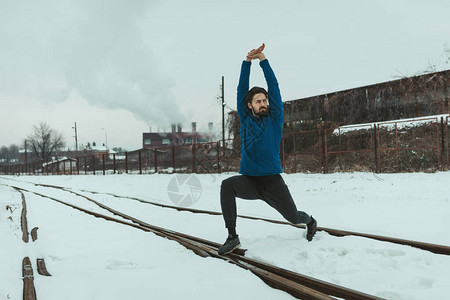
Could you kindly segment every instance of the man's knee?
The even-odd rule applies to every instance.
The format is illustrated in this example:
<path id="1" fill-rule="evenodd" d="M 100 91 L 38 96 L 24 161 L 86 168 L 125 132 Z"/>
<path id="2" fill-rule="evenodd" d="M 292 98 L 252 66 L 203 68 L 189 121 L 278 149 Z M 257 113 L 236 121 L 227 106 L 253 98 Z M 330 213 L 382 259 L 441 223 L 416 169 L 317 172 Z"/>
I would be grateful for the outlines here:
<path id="1" fill-rule="evenodd" d="M 235 176 L 234 176 L 223 180 L 221 184 L 221 191 L 231 191 L 233 190 L 235 185 L 234 183 L 236 179 Z"/>
<path id="2" fill-rule="evenodd" d="M 221 184 L 221 191 L 229 189 L 231 186 L 231 182 L 230 178 L 226 178 L 228 179 L 223 180 Z"/>
<path id="3" fill-rule="evenodd" d="M 221 200 L 224 201 L 224 198 L 228 198 L 229 195 L 234 193 L 233 182 L 232 177 L 231 177 L 222 181 L 221 186 L 221 190 L 220 192 L 221 196 Z"/>

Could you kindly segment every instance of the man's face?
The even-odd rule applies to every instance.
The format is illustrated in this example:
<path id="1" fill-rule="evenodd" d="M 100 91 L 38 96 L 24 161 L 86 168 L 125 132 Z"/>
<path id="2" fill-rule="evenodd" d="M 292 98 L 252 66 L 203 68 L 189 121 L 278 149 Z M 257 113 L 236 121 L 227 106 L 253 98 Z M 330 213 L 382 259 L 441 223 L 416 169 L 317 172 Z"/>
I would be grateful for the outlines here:
<path id="1" fill-rule="evenodd" d="M 252 103 L 248 103 L 248 107 L 252 110 L 253 114 L 257 116 L 267 116 L 268 114 L 268 100 L 265 94 L 263 93 L 258 93 L 253 96 Z"/>

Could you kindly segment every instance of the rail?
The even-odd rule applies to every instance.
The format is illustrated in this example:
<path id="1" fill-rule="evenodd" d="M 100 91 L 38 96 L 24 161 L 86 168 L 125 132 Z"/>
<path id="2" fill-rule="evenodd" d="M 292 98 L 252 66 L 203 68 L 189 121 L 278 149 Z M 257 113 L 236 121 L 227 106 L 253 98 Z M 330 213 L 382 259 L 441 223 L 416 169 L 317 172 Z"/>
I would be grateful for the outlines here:
<path id="1" fill-rule="evenodd" d="M 313 278 L 249 258 L 244 256 L 245 250 L 236 251 L 228 255 L 219 255 L 217 251 L 220 244 L 164 228 L 152 225 L 111 208 L 92 199 L 91 201 L 102 208 L 133 223 L 88 210 L 53 197 L 27 189 L 12 185 L 10 186 L 21 192 L 28 192 L 57 202 L 64 205 L 96 217 L 136 228 L 147 232 L 151 232 L 159 236 L 176 241 L 187 248 L 193 251 L 194 253 L 203 257 L 211 257 L 223 260 L 250 271 L 272 287 L 285 291 L 297 298 L 302 299 L 335 299 L 334 297 L 349 299 L 382 299 L 377 297 Z"/>

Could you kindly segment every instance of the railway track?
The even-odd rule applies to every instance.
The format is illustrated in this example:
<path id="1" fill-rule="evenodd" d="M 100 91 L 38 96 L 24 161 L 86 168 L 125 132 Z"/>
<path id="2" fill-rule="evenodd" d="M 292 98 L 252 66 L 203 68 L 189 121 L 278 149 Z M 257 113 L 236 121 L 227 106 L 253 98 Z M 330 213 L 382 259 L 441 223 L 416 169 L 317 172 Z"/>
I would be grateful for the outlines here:
<path id="1" fill-rule="evenodd" d="M 386 242 L 408 246 L 432 252 L 437 254 L 450 255 L 450 246 L 411 240 L 391 237 L 358 232 L 322 227 L 318 226 L 318 231 L 324 231 L 331 235 L 339 237 L 350 236 L 355 236 Z M 219 212 L 182 207 L 164 204 L 135 197 L 123 196 L 110 193 L 102 193 L 94 191 L 84 190 L 84 189 L 80 192 L 85 192 L 93 194 L 98 194 L 107 195 L 118 198 L 128 199 L 160 207 L 172 209 L 179 211 L 186 211 L 196 213 L 214 215 L 221 215 L 221 213 Z M 288 222 L 265 218 L 242 215 L 238 215 L 239 218 L 255 220 L 259 220 L 272 223 L 291 226 L 303 229 L 305 229 L 305 225 L 299 224 L 292 224 Z M 54 185 L 44 184 L 39 184 L 31 182 L 25 182 L 33 185 L 63 190 L 77 195 L 82 197 L 86 197 L 84 195 L 76 192 L 69 188 Z M 12 181 L 13 179 L 1 177 Z M 15 180 L 14 181 L 20 182 L 22 181 Z"/>
<path id="2" fill-rule="evenodd" d="M 250 271 L 269 285 L 275 288 L 286 291 L 293 296 L 300 299 L 336 299 L 335 297 L 346 299 L 381 299 L 381 298 L 323 281 L 253 259 L 245 257 L 245 249 L 240 249 L 230 254 L 222 256 L 217 253 L 218 248 L 220 244 L 193 236 L 185 234 L 150 224 L 116 210 L 84 195 L 71 191 L 82 197 L 113 214 L 122 218 L 121 219 L 94 212 L 56 198 L 51 196 L 17 186 L 9 185 L 21 193 L 30 193 L 59 203 L 95 217 L 118 223 L 148 232 L 151 232 L 157 235 L 177 242 L 194 252 L 194 253 L 203 257 L 211 257 L 223 260 Z M 26 266 L 32 265 L 27 261 Z M 39 267 L 39 260 L 37 263 Z"/>
<path id="3" fill-rule="evenodd" d="M 85 195 L 87 193 L 93 194 L 106 195 L 118 198 L 128 199 L 160 207 L 195 213 L 215 215 L 222 215 L 218 212 L 187 208 L 153 202 L 135 197 L 122 196 L 109 193 L 102 193 L 93 191 L 78 189 L 75 190 L 70 188 L 60 186 L 20 181 L 16 182 L 27 183 L 46 188 L 60 189 L 60 190 L 71 193 L 92 202 L 116 215 L 120 216 L 132 222 L 132 224 L 119 219 L 109 220 L 140 229 L 148 232 L 152 232 L 162 237 L 176 241 L 197 254 L 203 257 L 213 257 L 224 260 L 251 271 L 258 276 L 269 285 L 288 292 L 298 298 L 303 299 L 336 299 L 332 297 L 347 299 L 381 299 L 376 297 L 362 293 L 358 296 L 351 294 L 356 291 L 343 292 L 340 286 L 330 287 L 328 283 L 284 269 L 245 257 L 245 249 L 240 249 L 238 253 L 232 253 L 226 256 L 221 256 L 217 254 L 217 248 L 220 244 L 187 235 L 160 227 L 153 226 L 142 221 L 131 217 L 127 218 L 125 214 L 108 207 Z M 440 254 L 450 255 L 450 247 L 446 246 L 380 236 L 321 227 L 319 229 L 335 236 L 347 236 L 352 235 L 399 244 L 407 245 Z M 250 219 L 303 228 L 305 226 L 295 225 L 281 221 L 248 216 L 239 215 L 240 218 Z M 19 187 L 14 187 L 20 191 L 24 191 L 57 201 L 63 201 Z M 108 219 L 108 217 L 86 210 L 85 212 L 100 218 Z M 82 208 L 71 207 L 82 211 Z M 68 202 L 63 204 L 71 206 Z"/>
<path id="4" fill-rule="evenodd" d="M 437 254 L 450 255 L 450 246 L 436 244 L 417 241 L 391 237 L 351 231 L 342 230 L 318 226 L 318 231 L 324 231 L 331 235 L 339 237 L 350 236 L 356 236 L 380 241 L 403 245 L 409 246 L 432 252 Z M 102 194 L 112 196 L 118 198 L 128 199 L 160 207 L 195 213 L 214 215 L 221 215 L 221 213 L 213 211 L 195 209 L 175 206 L 149 201 L 135 197 L 122 196 L 109 193 L 101 193 L 93 191 L 83 190 L 79 191 L 95 194 Z M 305 229 L 305 225 L 299 224 L 294 224 L 287 222 L 265 218 L 242 215 L 238 215 L 239 218 L 255 220 L 259 220 L 272 223 L 291 226 L 299 228 Z M 33 183 L 34 185 L 63 190 L 88 199 L 88 197 L 65 187 L 43 184 L 37 184 Z"/>
<path id="5" fill-rule="evenodd" d="M 34 279 L 33 270 L 30 258 L 28 256 L 23 258 L 22 265 L 23 293 L 23 300 L 36 300 L 36 292 L 34 284 Z M 33 243 L 37 240 L 37 232 L 38 228 L 34 227 L 29 234 L 28 230 L 27 209 L 25 196 L 21 189 L 14 187 L 21 195 L 22 202 L 21 221 L 22 239 L 24 243 L 29 243 L 29 235 L 31 235 Z M 36 263 L 37 267 L 37 271 L 40 275 L 45 276 L 51 276 L 46 267 L 44 258 L 37 258 Z"/>

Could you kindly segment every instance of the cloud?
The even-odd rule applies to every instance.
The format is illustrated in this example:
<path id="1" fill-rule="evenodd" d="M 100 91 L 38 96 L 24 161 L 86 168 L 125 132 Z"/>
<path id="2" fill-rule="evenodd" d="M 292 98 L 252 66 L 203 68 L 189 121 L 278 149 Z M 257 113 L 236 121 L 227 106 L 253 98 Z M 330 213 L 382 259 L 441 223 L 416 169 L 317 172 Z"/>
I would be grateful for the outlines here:
<path id="1" fill-rule="evenodd" d="M 54 1 L 12 1 L 0 4 L 0 40 L 2 44 L 0 48 L 0 94 L 12 99 L 17 98 L 37 99 L 48 104 L 67 100 L 71 93 L 76 93 L 93 105 L 113 109 L 120 108 L 130 111 L 137 117 L 150 124 L 165 124 L 175 121 L 184 121 L 171 90 L 175 85 L 174 80 L 159 69 L 157 60 L 152 54 L 151 45 L 145 44 L 141 33 L 146 11 L 155 7 L 160 2 L 152 1 L 82 1 L 56 0 Z"/>

